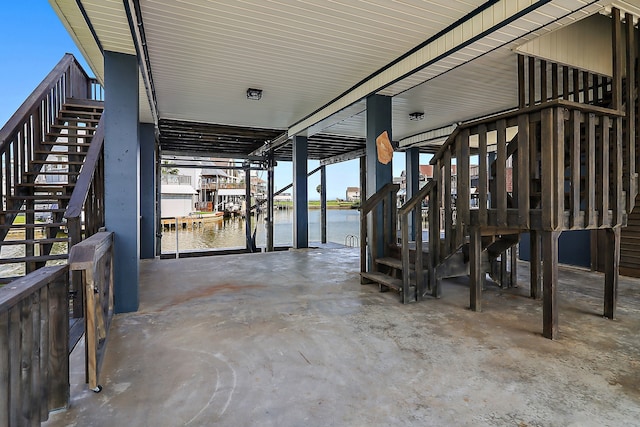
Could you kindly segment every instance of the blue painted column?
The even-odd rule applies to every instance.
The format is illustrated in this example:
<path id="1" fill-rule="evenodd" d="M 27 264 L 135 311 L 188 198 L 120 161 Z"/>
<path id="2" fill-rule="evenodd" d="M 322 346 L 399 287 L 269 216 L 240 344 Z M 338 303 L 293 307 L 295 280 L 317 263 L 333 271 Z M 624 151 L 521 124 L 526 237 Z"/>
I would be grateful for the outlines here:
<path id="1" fill-rule="evenodd" d="M 367 109 L 366 112 L 366 161 L 367 177 L 366 188 L 367 192 L 366 197 L 370 197 L 387 184 L 392 182 L 392 161 L 385 165 L 378 161 L 376 142 L 376 138 L 386 130 L 391 141 L 392 139 L 392 120 L 391 97 L 379 95 L 371 95 L 366 100 Z M 384 232 L 377 233 L 376 251 L 379 255 L 384 253 Z M 383 217 L 381 209 L 378 216 L 378 224 L 369 224 L 368 236 L 372 236 L 371 227 L 375 226 L 379 230 L 383 230 Z M 393 233 L 397 232 L 393 229 Z"/>
<path id="2" fill-rule="evenodd" d="M 138 107 L 138 64 L 136 56 L 106 51 L 104 55 L 105 83 L 105 144 L 104 148 L 105 168 L 105 215 L 106 229 L 115 233 L 114 270 L 114 295 L 115 311 L 119 313 L 137 311 L 139 306 L 140 213 L 140 159 Z"/>
<path id="3" fill-rule="evenodd" d="M 308 248 L 308 185 L 307 168 L 308 148 L 307 137 L 303 136 L 295 136 L 293 139 L 293 197 L 294 213 L 293 248 Z"/>
<path id="4" fill-rule="evenodd" d="M 419 168 L 419 148 L 411 148 L 405 151 L 406 159 L 405 175 L 406 181 L 406 202 L 420 190 L 419 177 L 420 173 Z M 409 236 L 410 240 L 415 240 L 416 227 L 414 227 L 414 218 L 412 214 L 409 218 Z"/>
<path id="5" fill-rule="evenodd" d="M 140 212 L 141 216 L 140 223 L 140 259 L 151 259 L 155 257 L 156 250 L 155 246 L 156 240 L 156 231 L 155 227 L 156 221 L 155 213 L 156 199 L 155 200 L 156 188 L 156 162 L 155 125 L 152 123 L 140 123 L 140 130 Z"/>

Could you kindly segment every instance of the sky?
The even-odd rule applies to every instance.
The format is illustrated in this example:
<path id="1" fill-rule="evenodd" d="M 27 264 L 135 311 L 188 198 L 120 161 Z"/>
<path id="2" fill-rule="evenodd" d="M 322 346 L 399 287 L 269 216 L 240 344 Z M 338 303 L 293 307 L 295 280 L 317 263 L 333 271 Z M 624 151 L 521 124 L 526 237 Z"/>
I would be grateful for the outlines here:
<path id="1" fill-rule="evenodd" d="M 78 49 L 49 4 L 46 0 L 4 1 L 0 14 L 0 56 L 1 60 L 0 73 L 0 125 L 4 125 L 29 95 L 66 53 L 73 53 L 88 73 L 93 74 L 82 57 Z M 346 187 L 359 186 L 359 161 L 355 160 L 327 166 L 327 199 L 345 198 Z M 275 186 L 277 191 L 292 182 L 292 166 L 290 162 L 280 162 L 275 170 Z M 320 182 L 320 174 L 316 173 L 308 179 L 309 200 L 320 199 L 316 189 Z M 393 176 L 399 176 L 404 168 L 405 157 L 403 153 L 395 153 L 393 161 Z M 309 161 L 308 170 L 314 170 L 318 165 L 318 161 Z M 266 172 L 262 174 L 266 180 Z"/>

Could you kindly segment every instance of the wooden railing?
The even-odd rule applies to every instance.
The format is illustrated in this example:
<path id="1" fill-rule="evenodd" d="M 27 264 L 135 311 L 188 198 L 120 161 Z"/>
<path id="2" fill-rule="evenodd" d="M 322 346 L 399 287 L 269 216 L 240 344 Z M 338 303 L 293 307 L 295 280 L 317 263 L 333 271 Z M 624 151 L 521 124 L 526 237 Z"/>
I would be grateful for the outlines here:
<path id="1" fill-rule="evenodd" d="M 445 203 L 444 248 L 452 251 L 466 240 L 464 226 L 494 227 L 497 231 L 501 229 L 522 230 L 547 230 L 608 228 L 623 225 L 625 214 L 623 188 L 635 188 L 636 175 L 623 170 L 622 113 L 616 110 L 562 100 L 556 100 L 486 119 L 472 122 L 458 127 L 430 162 L 435 165 L 434 178 L 439 184 L 439 191 L 445 195 L 451 194 L 451 165 L 455 162 L 457 171 L 456 200 L 459 226 L 453 227 L 453 214 Z M 470 163 L 472 156 L 478 158 L 478 209 L 470 209 L 471 188 Z M 626 150 L 634 148 L 627 144 Z"/>
<path id="2" fill-rule="evenodd" d="M 44 160 L 47 154 L 37 154 L 47 149 L 42 145 L 43 137 L 49 132 L 61 108 L 69 98 L 88 98 L 91 94 L 90 80 L 82 68 L 71 54 L 66 54 L 61 60 L 19 108 L 0 131 L 0 173 L 4 182 L 0 189 L 0 201 L 6 209 L 0 220 L 1 224 L 11 224 L 17 215 L 17 211 L 24 202 L 22 197 L 28 194 L 16 194 L 16 188 L 23 183 L 33 183 L 36 175 L 40 171 L 41 165 L 32 163 L 33 159 Z M 4 238 L 9 228 L 1 228 L 0 238 Z"/>
<path id="3" fill-rule="evenodd" d="M 439 296 L 439 290 L 435 268 L 429 268 L 429 279 L 428 284 L 424 284 L 424 270 L 422 252 L 422 233 L 423 227 L 422 204 L 426 198 L 429 207 L 429 211 L 434 210 L 439 211 L 437 187 L 436 181 L 430 181 L 415 194 L 402 206 L 398 210 L 401 232 L 401 255 L 402 263 L 404 300 L 409 301 L 410 277 L 410 248 L 409 217 L 413 218 L 413 229 L 415 236 L 416 253 L 414 266 L 415 272 L 415 281 L 416 301 L 420 301 L 425 295 L 426 290 L 430 290 L 435 297 Z M 430 265 L 434 267 L 439 259 L 440 224 L 438 215 L 438 221 L 428 222 L 429 242 Z"/>
<path id="4" fill-rule="evenodd" d="M 367 256 L 366 252 L 368 244 L 370 249 L 371 263 L 372 270 L 376 272 L 376 266 L 374 260 L 385 255 L 384 251 L 388 251 L 386 244 L 397 239 L 390 234 L 397 232 L 397 211 L 396 207 L 397 193 L 399 189 L 399 184 L 388 183 L 373 195 L 363 202 L 360 208 L 360 220 L 361 272 L 367 272 Z M 385 244 L 381 254 L 378 245 L 378 235 L 382 230 Z M 367 225 L 369 214 L 372 218 L 371 236 L 368 236 Z M 382 227 L 379 227 L 381 218 Z"/>
<path id="5" fill-rule="evenodd" d="M 101 361 L 109 327 L 113 313 L 113 232 L 99 232 L 78 244 L 72 247 L 69 258 L 70 269 L 81 274 L 83 287 L 85 291 L 85 332 L 87 376 L 86 380 L 91 390 L 98 392 L 102 390 L 99 384 Z"/>
<path id="6" fill-rule="evenodd" d="M 105 113 L 103 113 L 94 134 L 81 171 L 79 175 L 64 216 L 67 222 L 70 248 L 96 233 L 105 225 L 104 208 L 104 127 Z M 72 272 L 72 290 L 75 294 L 73 310 L 75 317 L 82 317 L 84 305 L 84 297 L 83 288 L 80 283 L 80 279 L 77 274 Z"/>
<path id="7" fill-rule="evenodd" d="M 47 420 L 50 411 L 67 407 L 69 402 L 69 345 L 68 266 L 43 267 L 7 285 L 0 289 L 0 425 L 9 427 L 39 425 L 41 421 Z"/>

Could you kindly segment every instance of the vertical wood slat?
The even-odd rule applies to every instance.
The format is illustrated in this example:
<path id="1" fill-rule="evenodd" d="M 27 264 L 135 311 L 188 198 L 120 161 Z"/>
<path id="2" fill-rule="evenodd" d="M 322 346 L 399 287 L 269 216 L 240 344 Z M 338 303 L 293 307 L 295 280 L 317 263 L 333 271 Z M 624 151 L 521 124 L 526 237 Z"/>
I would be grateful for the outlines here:
<path id="1" fill-rule="evenodd" d="M 581 90 L 580 89 L 580 71 L 577 69 L 572 69 L 573 85 L 573 101 L 579 103 L 581 102 L 580 97 Z"/>
<path id="2" fill-rule="evenodd" d="M 531 230 L 530 233 L 530 297 L 534 299 L 542 299 L 542 274 L 541 267 L 542 269 L 541 250 L 541 234 L 539 231 Z"/>
<path id="3" fill-rule="evenodd" d="M 517 253 L 518 255 L 517 249 L 519 245 L 516 243 L 509 249 L 510 257 L 510 270 L 509 287 L 518 287 L 517 270 Z"/>
<path id="4" fill-rule="evenodd" d="M 626 86 L 625 97 L 626 109 L 625 132 L 625 157 L 627 161 L 626 177 L 624 181 L 626 193 L 626 211 L 631 212 L 635 204 L 635 200 L 638 192 L 637 187 L 635 158 L 636 160 L 636 151 L 635 146 L 636 132 L 635 119 L 636 121 L 635 101 L 636 81 L 630 76 L 635 76 L 636 55 L 635 38 L 636 33 L 633 23 L 633 16 L 627 12 L 625 15 L 627 32 L 626 43 L 627 47 L 626 52 L 626 62 L 627 66 L 626 73 Z"/>
<path id="5" fill-rule="evenodd" d="M 590 98 L 590 89 L 589 78 L 590 74 L 586 71 L 582 71 L 582 87 L 583 99 L 583 103 L 588 104 L 593 100 L 591 99 Z"/>
<path id="6" fill-rule="evenodd" d="M 10 320 L 9 329 L 9 349 L 10 357 L 9 364 L 10 368 L 9 375 L 9 426 L 16 426 L 24 424 L 21 418 L 21 398 L 22 394 L 21 389 L 21 376 L 22 356 L 21 341 L 22 341 L 20 324 L 21 316 L 21 306 L 24 301 L 21 301 L 9 311 Z"/>
<path id="7" fill-rule="evenodd" d="M 564 121 L 564 114 L 566 110 L 563 108 L 556 108 L 554 111 L 554 155 L 554 173 L 553 178 L 555 182 L 555 208 L 556 216 L 554 222 L 555 229 L 561 229 L 564 225 L 564 204 L 565 184 L 564 161 L 564 144 L 565 140 Z"/>
<path id="8" fill-rule="evenodd" d="M 488 191 L 487 184 L 488 186 L 487 157 L 487 130 L 486 125 L 480 125 L 478 128 L 479 150 L 478 160 L 479 164 L 479 181 L 478 185 L 479 201 L 479 225 L 488 225 L 487 198 Z"/>
<path id="9" fill-rule="evenodd" d="M 528 57 L 528 98 L 529 106 L 533 106 L 535 103 L 536 94 L 535 83 L 535 57 Z"/>
<path id="10" fill-rule="evenodd" d="M 555 100 L 559 98 L 559 84 L 558 69 L 558 65 L 555 61 L 552 64 L 552 99 Z"/>
<path id="11" fill-rule="evenodd" d="M 462 245 L 465 239 L 463 221 L 463 215 L 464 213 L 461 204 L 463 195 L 460 194 L 461 178 L 460 173 L 461 165 L 460 167 L 461 155 L 462 132 L 459 132 L 455 139 L 453 149 L 455 158 L 456 168 L 455 178 L 456 182 L 455 192 L 456 196 L 455 201 L 456 209 L 455 211 L 456 215 L 454 241 L 452 248 L 451 247 L 452 252 L 458 247 Z"/>
<path id="12" fill-rule="evenodd" d="M 553 130 L 553 109 L 546 109 L 541 111 L 541 157 L 542 169 L 541 174 L 542 222 L 542 226 L 543 230 L 549 231 L 554 229 L 554 220 L 555 206 L 554 187 L 555 187 L 553 166 L 554 160 L 553 155 L 554 151 L 553 146 L 554 139 Z"/>
<path id="13" fill-rule="evenodd" d="M 612 22 L 613 26 L 612 37 L 612 57 L 613 63 L 612 98 L 613 108 L 619 110 L 622 108 L 622 51 L 621 47 L 622 39 L 622 28 L 620 10 L 614 7 L 612 10 Z"/>
<path id="14" fill-rule="evenodd" d="M 540 60 L 540 95 L 541 103 L 547 102 L 548 98 L 547 83 L 547 60 Z"/>
<path id="15" fill-rule="evenodd" d="M 418 227 L 415 231 L 416 250 L 415 267 L 416 275 L 415 298 L 416 302 L 422 300 L 424 293 L 425 286 L 424 283 L 424 277 L 423 254 L 422 249 L 423 245 L 422 236 L 422 210 L 421 203 L 418 203 L 416 207 L 413 210 L 414 217 L 412 222 Z M 403 270 L 403 278 L 406 274 L 407 278 L 406 295 L 409 295 L 409 280 L 410 270 Z"/>
<path id="16" fill-rule="evenodd" d="M 555 339 L 558 335 L 558 320 L 557 297 L 558 267 L 558 240 L 560 233 L 555 231 L 546 231 L 542 233 L 542 259 L 544 260 L 543 267 L 543 336 L 549 339 Z"/>
<path id="17" fill-rule="evenodd" d="M 48 399 L 48 406 L 50 410 L 67 408 L 69 400 L 69 333 L 69 312 L 67 294 L 67 281 L 65 276 L 48 285 L 49 307 L 49 361 L 50 385 Z"/>
<path id="18" fill-rule="evenodd" d="M 460 139 L 458 142 L 458 150 L 459 156 L 457 160 L 457 191 L 458 217 L 464 225 L 468 225 L 470 222 L 470 140 L 470 133 L 468 128 L 462 130 L 459 135 Z"/>
<path id="19" fill-rule="evenodd" d="M 11 351 L 10 343 L 9 320 L 9 312 L 0 312 L 0 425 L 5 426 L 9 425 L 10 415 L 10 389 L 11 385 L 10 380 L 11 365 L 10 363 L 11 359 L 10 355 Z"/>
<path id="20" fill-rule="evenodd" d="M 570 93 L 569 88 L 569 67 L 567 66 L 563 66 L 562 69 L 562 86 L 563 84 L 562 91 L 563 99 L 568 100 L 569 98 Z"/>
<path id="21" fill-rule="evenodd" d="M 524 228 L 529 228 L 530 220 L 530 195 L 531 177 L 529 167 L 530 163 L 529 156 L 529 142 L 530 138 L 529 129 L 529 118 L 527 114 L 523 114 L 518 117 L 518 136 L 517 134 L 518 154 L 517 160 L 518 172 L 517 177 L 514 177 L 514 183 L 517 178 L 518 184 L 518 225 Z"/>
<path id="22" fill-rule="evenodd" d="M 49 355 L 49 310 L 48 287 L 44 286 L 40 291 L 40 303 L 39 307 L 40 313 L 40 339 L 39 337 L 40 357 L 39 364 L 41 389 L 40 396 L 41 401 L 40 406 L 40 421 L 47 421 L 49 412 L 48 400 L 50 375 L 48 363 Z"/>
<path id="23" fill-rule="evenodd" d="M 609 165 L 610 167 L 610 133 L 611 133 L 609 116 L 601 116 L 600 130 L 601 128 L 601 150 L 599 150 L 601 169 L 600 173 L 601 185 L 599 193 L 598 207 L 600 212 L 600 225 L 606 227 L 610 225 L 609 210 L 609 194 L 611 190 L 609 186 L 610 174 Z"/>
<path id="24" fill-rule="evenodd" d="M 434 179 L 437 179 L 435 189 L 429 194 L 429 248 L 430 264 L 432 268 L 429 269 L 429 286 L 434 297 L 439 297 L 439 288 L 436 270 L 435 266 L 439 263 L 440 255 L 440 186 L 440 162 L 434 168 Z"/>
<path id="25" fill-rule="evenodd" d="M 485 272 L 481 269 L 482 244 L 481 231 L 480 226 L 474 226 L 470 228 L 469 234 L 470 240 L 469 250 L 470 286 L 470 309 L 477 312 L 482 310 L 482 290 L 484 283 Z"/>
<path id="26" fill-rule="evenodd" d="M 444 212 L 444 222 L 445 220 L 444 229 L 444 246 L 447 253 L 441 255 L 444 257 L 451 253 L 451 249 L 454 243 L 452 238 L 453 224 L 451 198 L 451 153 L 449 149 L 447 149 L 444 154 L 443 161 L 443 173 L 442 177 L 444 188 L 443 194 Z"/>
<path id="27" fill-rule="evenodd" d="M 524 108 L 526 105 L 526 95 L 525 90 L 526 92 L 525 69 L 525 58 L 523 54 L 518 54 L 517 58 L 518 76 L 518 102 L 519 108 Z"/>
<path id="28" fill-rule="evenodd" d="M 41 420 L 41 407 L 42 403 L 41 392 L 40 359 L 41 355 L 40 344 L 41 324 L 40 313 L 40 291 L 31 294 L 30 308 L 32 320 L 31 323 L 31 352 L 30 357 L 31 361 L 30 384 L 30 391 L 28 409 L 28 418 L 31 426 L 39 427 Z"/>
<path id="29" fill-rule="evenodd" d="M 624 209 L 623 189 L 622 176 L 623 161 L 622 156 L 622 120 L 619 116 L 613 119 L 614 133 L 614 139 L 609 142 L 613 149 L 612 152 L 612 192 L 615 198 L 615 203 L 612 204 L 613 214 L 613 225 L 618 226 L 622 225 L 622 221 Z"/>
<path id="30" fill-rule="evenodd" d="M 573 110 L 571 114 L 570 147 L 570 228 L 578 228 L 580 225 L 580 217 L 581 205 L 580 200 L 581 194 L 581 135 L 580 131 L 581 119 L 581 114 L 579 110 Z"/>
<path id="31" fill-rule="evenodd" d="M 502 119 L 497 122 L 497 147 L 496 170 L 496 192 L 497 226 L 507 226 L 507 199 L 506 176 L 506 121 Z"/>
<path id="32" fill-rule="evenodd" d="M 597 209 L 595 201 L 596 185 L 595 146 L 596 135 L 595 130 L 595 119 L 594 114 L 590 113 L 585 115 L 585 128 L 586 132 L 585 139 L 586 143 L 585 152 L 585 209 L 585 227 L 592 228 L 596 226 L 596 219 L 595 215 Z"/>

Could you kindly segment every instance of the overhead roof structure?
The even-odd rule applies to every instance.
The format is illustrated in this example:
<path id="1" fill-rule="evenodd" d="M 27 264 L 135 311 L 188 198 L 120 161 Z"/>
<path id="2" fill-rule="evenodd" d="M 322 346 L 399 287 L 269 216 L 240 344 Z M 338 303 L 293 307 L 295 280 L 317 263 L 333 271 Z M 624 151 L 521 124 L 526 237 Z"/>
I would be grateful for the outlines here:
<path id="1" fill-rule="evenodd" d="M 157 124 L 161 149 L 168 153 L 238 157 L 260 154 L 277 141 L 276 157 L 283 160 L 292 156 L 287 141 L 295 135 L 309 136 L 309 157 L 330 162 L 360 155 L 365 145 L 365 98 L 375 93 L 392 97 L 393 139 L 400 147 L 421 146 L 421 151 L 434 151 L 457 123 L 517 107 L 517 70 L 514 49 L 575 22 L 608 10 L 613 5 L 640 17 L 639 0 L 340 0 L 328 2 L 305 0 L 175 0 L 49 0 L 100 81 L 104 78 L 103 53 L 107 51 L 138 55 L 140 67 L 140 121 Z M 247 99 L 247 89 L 261 89 L 260 100 Z M 410 113 L 423 113 L 423 120 L 410 120 Z"/>

